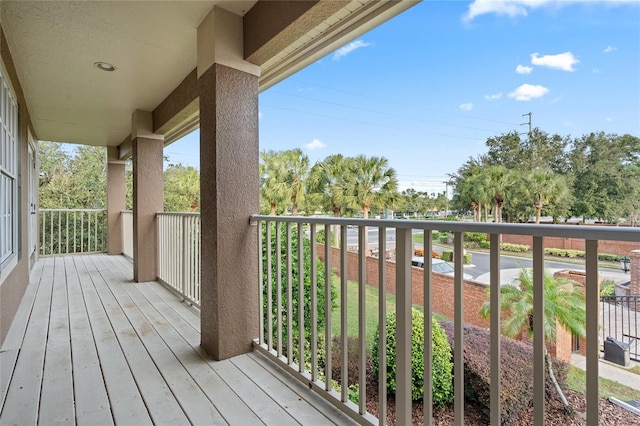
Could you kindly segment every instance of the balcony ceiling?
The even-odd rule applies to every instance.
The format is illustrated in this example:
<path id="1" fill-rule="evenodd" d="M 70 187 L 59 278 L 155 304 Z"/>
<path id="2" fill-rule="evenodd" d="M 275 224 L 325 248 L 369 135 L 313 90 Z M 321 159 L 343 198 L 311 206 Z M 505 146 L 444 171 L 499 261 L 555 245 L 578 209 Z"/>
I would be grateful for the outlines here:
<path id="1" fill-rule="evenodd" d="M 263 90 L 409 7 L 418 1 L 343 1 L 327 0 L 298 2 L 241 0 L 88 2 L 14 1 L 3 0 L 0 4 L 0 19 L 30 114 L 36 138 L 46 140 L 104 146 L 117 146 L 129 137 L 131 130 L 131 115 L 136 109 L 152 111 L 197 67 L 197 27 L 213 7 L 217 6 L 244 17 L 245 39 L 249 24 L 260 28 L 250 32 L 268 33 L 257 41 L 263 49 L 245 54 L 245 59 L 261 67 L 260 89 Z M 112 72 L 101 71 L 93 65 L 97 62 L 106 62 L 114 65 L 117 69 Z M 287 17 L 281 11 L 299 10 Z"/>

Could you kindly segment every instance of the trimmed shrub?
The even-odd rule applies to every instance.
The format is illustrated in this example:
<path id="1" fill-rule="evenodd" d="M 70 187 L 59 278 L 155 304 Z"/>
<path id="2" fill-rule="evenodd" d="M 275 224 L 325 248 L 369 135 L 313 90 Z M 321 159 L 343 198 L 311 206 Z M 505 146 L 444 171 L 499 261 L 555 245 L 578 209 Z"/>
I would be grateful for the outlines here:
<path id="1" fill-rule="evenodd" d="M 442 253 L 442 260 L 449 262 L 453 261 L 453 251 L 451 250 L 444 250 Z"/>
<path id="2" fill-rule="evenodd" d="M 602 280 L 601 285 L 600 296 L 604 297 L 615 296 L 615 282 L 611 280 Z"/>
<path id="3" fill-rule="evenodd" d="M 479 244 L 480 248 L 487 249 L 491 248 L 490 247 L 490 242 L 488 241 L 484 241 Z"/>
<path id="4" fill-rule="evenodd" d="M 471 264 L 472 258 L 472 253 L 467 253 L 463 254 L 463 264 Z"/>
<path id="5" fill-rule="evenodd" d="M 453 401 L 453 366 L 451 356 L 451 350 L 445 333 L 438 323 L 432 318 L 432 348 L 433 352 L 432 363 L 433 392 L 432 397 L 433 404 L 440 406 L 445 405 Z M 424 333 L 424 317 L 422 313 L 412 308 L 412 333 L 411 352 L 412 382 L 411 391 L 413 401 L 422 401 L 424 394 L 424 359 L 423 355 Z M 396 313 L 391 313 L 387 316 L 386 327 L 387 338 L 386 342 L 387 356 L 387 391 L 391 394 L 395 394 L 396 388 Z M 379 367 L 379 332 L 376 331 L 372 348 L 372 358 L 375 377 L 378 377 Z"/>
<path id="6" fill-rule="evenodd" d="M 601 253 L 599 254 L 598 255 L 598 259 L 602 261 L 621 261 L 624 256 L 617 255 L 613 254 L 609 254 Z"/>
<path id="7" fill-rule="evenodd" d="M 531 246 L 525 245 L 506 243 L 502 243 L 500 246 L 501 250 L 513 252 L 524 252 L 529 251 L 530 247 Z"/>
<path id="8" fill-rule="evenodd" d="M 501 336 L 501 374 L 500 378 L 501 390 L 500 401 L 502 424 L 506 425 L 510 424 L 517 419 L 522 411 L 533 403 L 533 347 L 531 343 L 518 341 Z M 489 420 L 490 408 L 490 330 L 469 325 L 464 327 L 465 348 L 464 353 L 464 385 L 466 398 L 478 402 L 487 416 L 487 425 Z M 563 389 L 567 388 L 566 383 L 568 371 L 568 364 L 553 358 L 552 362 L 556 378 Z M 447 321 L 441 323 L 454 352 L 454 326 L 452 322 Z M 547 376 L 547 395 L 556 396 L 552 383 Z"/>
<path id="9" fill-rule="evenodd" d="M 439 236 L 439 241 L 442 243 L 448 243 L 449 241 L 449 234 L 447 233 L 440 233 Z"/>
<path id="10" fill-rule="evenodd" d="M 464 241 L 467 242 L 474 243 L 478 246 L 483 242 L 487 242 L 487 235 L 486 233 L 476 232 L 464 232 Z"/>

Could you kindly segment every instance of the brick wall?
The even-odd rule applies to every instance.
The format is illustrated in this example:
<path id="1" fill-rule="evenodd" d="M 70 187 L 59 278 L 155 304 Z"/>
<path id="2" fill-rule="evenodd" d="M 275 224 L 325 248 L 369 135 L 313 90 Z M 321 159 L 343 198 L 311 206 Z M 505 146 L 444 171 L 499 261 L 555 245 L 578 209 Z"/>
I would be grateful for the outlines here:
<path id="1" fill-rule="evenodd" d="M 601 240 L 598 244 L 598 249 L 599 253 L 614 254 L 619 255 L 628 256 L 630 251 L 640 249 L 640 242 L 614 241 L 609 241 Z M 579 239 L 552 237 L 544 237 L 544 244 L 545 248 L 555 248 L 569 250 L 578 250 L 585 251 L 585 240 Z M 519 244 L 533 246 L 533 237 L 529 236 L 503 234 L 502 239 L 503 243 Z"/>
<path id="2" fill-rule="evenodd" d="M 629 295 L 640 296 L 640 250 L 634 250 L 629 254 L 630 262 L 630 280 Z"/>
<path id="3" fill-rule="evenodd" d="M 452 276 L 434 273 L 432 279 L 432 306 L 433 312 L 446 316 L 453 319 L 454 313 L 454 281 Z M 482 319 L 478 314 L 480 307 L 487 299 L 486 293 L 488 286 L 483 284 L 465 280 L 464 285 L 464 315 L 465 323 L 483 327 L 489 327 L 489 320 Z M 412 303 L 424 307 L 424 269 L 417 267 L 412 267 Z M 379 284 L 378 258 L 372 257 L 366 257 L 366 284 L 378 288 Z M 347 252 L 347 278 L 354 281 L 358 281 L 358 252 Z M 396 295 L 396 264 L 392 261 L 386 261 L 386 274 L 387 292 Z M 341 275 L 340 254 L 340 249 L 332 248 L 331 253 L 330 267 L 335 270 L 337 274 Z M 324 245 L 318 245 L 319 258 L 324 261 Z"/>
<path id="4" fill-rule="evenodd" d="M 464 280 L 464 323 L 486 328 L 490 326 L 490 319 L 484 319 L 477 314 L 481 306 L 487 299 L 487 285 L 468 280 Z M 432 311 L 453 319 L 454 315 L 454 282 L 453 277 L 433 272 L 432 283 Z M 572 347 L 571 334 L 562 328 L 558 326 L 556 342 L 547 345 L 547 349 L 551 355 L 563 360 L 569 363 Z M 412 303 L 424 307 L 424 269 L 417 267 L 412 267 Z M 372 257 L 366 257 L 366 284 L 377 288 L 379 287 L 378 258 Z M 358 282 L 358 264 L 359 254 L 355 252 L 347 252 L 347 279 Z M 386 274 L 387 292 L 396 295 L 396 264 L 392 261 L 386 261 Z M 337 274 L 341 276 L 340 249 L 331 248 L 330 267 L 335 270 Z M 318 245 L 317 253 L 319 258 L 323 261 L 325 260 L 324 245 Z M 567 271 L 572 277 L 575 271 Z M 576 279 L 579 283 L 579 275 Z M 581 348 L 585 347 L 581 343 Z"/>

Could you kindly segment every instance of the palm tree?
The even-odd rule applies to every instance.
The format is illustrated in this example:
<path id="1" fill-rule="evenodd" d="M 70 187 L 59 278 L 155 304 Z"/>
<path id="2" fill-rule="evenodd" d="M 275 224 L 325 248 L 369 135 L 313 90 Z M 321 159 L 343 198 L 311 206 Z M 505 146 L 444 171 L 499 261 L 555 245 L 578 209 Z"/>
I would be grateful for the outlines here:
<path id="1" fill-rule="evenodd" d="M 543 330 L 545 341 L 556 341 L 556 323 L 579 337 L 584 337 L 586 333 L 585 323 L 586 313 L 584 290 L 573 281 L 563 277 L 555 278 L 545 273 L 544 280 L 544 307 Z M 505 313 L 505 318 L 502 323 L 502 333 L 508 337 L 517 338 L 525 329 L 531 338 L 533 334 L 533 275 L 531 270 L 523 269 L 518 278 L 519 286 L 511 285 L 501 286 L 501 312 Z M 549 355 L 545 346 L 544 350 L 548 374 L 567 412 L 570 412 L 570 408 L 565 396 L 556 380 Z M 488 300 L 481 306 L 479 314 L 486 319 L 490 316 L 490 304 Z"/>
<path id="2" fill-rule="evenodd" d="M 388 165 L 388 160 L 383 157 L 367 157 L 363 155 L 359 155 L 349 162 L 349 174 L 347 180 L 347 195 L 349 203 L 352 207 L 361 209 L 363 213 L 363 217 L 367 219 L 372 206 L 385 206 L 389 203 L 393 202 L 397 196 L 397 185 L 398 183 L 395 170 Z"/>
<path id="3" fill-rule="evenodd" d="M 498 165 L 489 167 L 486 171 L 489 181 L 488 186 L 494 202 L 494 221 L 497 223 L 502 221 L 502 210 L 508 195 L 509 190 L 513 184 L 513 176 L 507 168 L 503 166 Z"/>
<path id="4" fill-rule="evenodd" d="M 361 209 L 363 213 L 363 218 L 367 219 L 371 210 L 372 206 L 385 207 L 390 203 L 394 202 L 397 195 L 397 184 L 396 171 L 390 167 L 386 158 L 373 156 L 367 157 L 362 154 L 349 161 L 349 170 L 347 178 L 347 189 L 346 193 L 348 204 L 355 209 Z M 365 228 L 365 252 L 368 248 L 367 233 Z"/>
<path id="5" fill-rule="evenodd" d="M 340 217 L 342 213 L 343 207 L 346 203 L 345 191 L 346 189 L 345 178 L 347 171 L 347 159 L 340 154 L 335 154 L 327 157 L 322 161 L 315 164 L 312 168 L 309 177 L 307 187 L 307 193 L 318 206 L 320 208 L 325 211 L 330 211 L 334 217 Z M 338 235 L 337 228 L 334 228 L 334 246 L 338 247 Z"/>
<path id="6" fill-rule="evenodd" d="M 280 152 L 280 155 L 285 176 L 284 180 L 287 186 L 287 190 L 292 209 L 292 215 L 298 215 L 298 205 L 303 201 L 305 184 L 309 173 L 309 159 L 300 148 Z"/>
<path id="7" fill-rule="evenodd" d="M 530 201 L 532 201 L 535 209 L 535 223 L 539 224 L 543 207 L 551 201 L 567 197 L 569 193 L 569 189 L 565 179 L 561 176 L 556 174 L 549 170 L 543 170 L 537 169 L 532 171 L 524 177 L 526 179 L 523 186 L 524 191 Z"/>
<path id="8" fill-rule="evenodd" d="M 264 151 L 260 153 L 260 162 L 259 166 L 260 182 L 260 192 L 261 198 L 265 200 L 269 204 L 270 214 L 274 216 L 277 212 L 278 205 L 280 205 L 287 200 L 288 190 L 288 186 L 286 180 L 285 170 L 283 166 L 281 153 L 274 151 Z"/>

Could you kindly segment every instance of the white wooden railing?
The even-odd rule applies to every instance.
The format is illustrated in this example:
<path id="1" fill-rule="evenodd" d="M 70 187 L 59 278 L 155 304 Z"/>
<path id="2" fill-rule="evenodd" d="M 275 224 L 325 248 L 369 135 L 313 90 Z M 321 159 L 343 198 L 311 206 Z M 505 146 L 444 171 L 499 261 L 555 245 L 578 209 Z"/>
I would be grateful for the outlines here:
<path id="1" fill-rule="evenodd" d="M 133 252 L 133 211 L 121 211 L 122 231 L 122 238 L 123 250 L 122 254 L 131 260 L 133 260 L 134 253 Z"/>
<path id="2" fill-rule="evenodd" d="M 199 213 L 178 213 L 158 212 L 157 217 L 158 243 L 158 279 L 177 292 L 187 301 L 197 307 L 200 307 L 200 217 Z"/>
<path id="3" fill-rule="evenodd" d="M 107 218 L 105 209 L 39 209 L 40 256 L 49 256 L 71 254 L 101 253 L 107 250 Z"/>
<path id="4" fill-rule="evenodd" d="M 528 235 L 533 237 L 534 312 L 533 316 L 534 424 L 543 424 L 545 416 L 545 357 L 543 333 L 544 291 L 544 236 L 584 239 L 586 246 L 586 321 L 587 379 L 586 383 L 587 425 L 598 425 L 598 371 L 599 344 L 598 333 L 598 240 L 640 241 L 640 230 L 605 227 L 585 227 L 554 225 L 490 224 L 457 222 L 370 220 L 272 216 L 255 215 L 250 220 L 257 224 L 260 262 L 260 334 L 255 343 L 256 348 L 271 358 L 325 398 L 360 423 L 385 423 L 387 402 L 384 375 L 379 380 L 379 421 L 366 411 L 366 388 L 363 374 L 360 378 L 357 405 L 349 401 L 345 385 L 339 393 L 331 388 L 331 322 L 327 312 L 325 331 L 317 330 L 316 269 L 318 262 L 317 244 L 310 244 L 309 266 L 311 270 L 311 288 L 292 295 L 292 243 L 298 243 L 298 256 L 302 258 L 302 241 L 293 241 L 293 229 L 297 229 L 297 236 L 314 240 L 321 229 L 329 237 L 331 228 L 337 224 L 341 242 L 340 265 L 341 331 L 341 348 L 347 348 L 346 302 L 347 290 L 347 230 L 350 225 L 358 227 L 359 324 L 358 351 L 360 363 L 359 371 L 363 371 L 367 348 L 365 344 L 365 231 L 366 227 L 376 227 L 380 238 L 376 243 L 381 254 L 386 252 L 386 230 L 395 227 L 396 271 L 396 308 L 397 322 L 396 345 L 396 377 L 395 414 L 398 425 L 412 424 L 411 377 L 411 280 L 412 230 L 418 229 L 423 234 L 425 254 L 432 251 L 432 232 L 447 231 L 454 235 L 454 368 L 454 412 L 456 425 L 464 425 L 464 323 L 463 232 L 481 232 L 490 235 L 490 301 L 492 314 L 490 318 L 491 393 L 490 414 L 491 424 L 501 425 L 500 396 L 500 258 L 499 241 L 502 234 Z M 423 289 L 424 293 L 425 342 L 431 342 L 432 292 L 432 273 L 424 275 Z M 431 395 L 432 383 L 431 344 L 424 344 L 425 395 Z M 292 336 L 291 321 L 283 321 L 283 316 L 287 318 L 310 319 L 310 324 L 299 326 L 297 347 L 282 336 Z M 386 261 L 378 262 L 379 301 L 386 301 Z M 319 371 L 317 349 L 321 338 L 320 333 L 324 333 L 326 359 L 324 372 Z M 330 283 L 332 266 L 329 245 L 325 244 L 325 280 Z M 424 399 L 424 424 L 432 423 L 432 399 L 428 397 Z M 378 303 L 378 324 L 386 324 L 386 303 Z M 385 346 L 380 346 L 380 372 L 386 372 Z M 386 341 L 384 326 L 379 328 L 381 345 Z M 310 315 L 303 312 L 306 298 L 310 299 Z M 431 270 L 431 257 L 425 256 L 425 270 Z M 347 365 L 346 351 L 339 354 L 343 367 Z M 346 383 L 347 369 L 342 367 L 342 383 Z M 301 309 L 291 312 L 292 300 Z M 307 351 L 301 360 L 298 355 Z M 312 331 L 305 336 L 305 328 Z"/>

